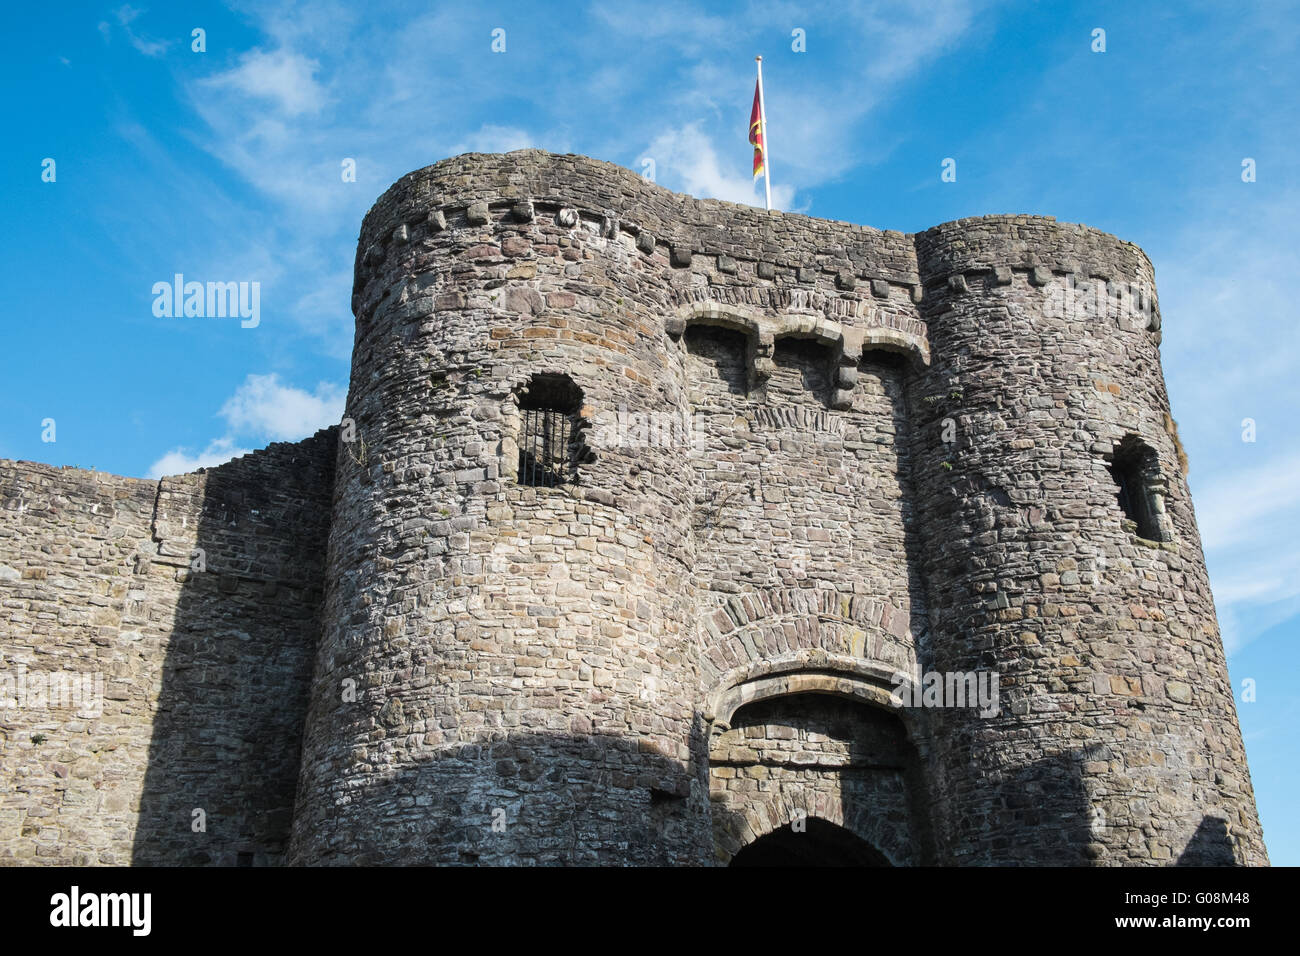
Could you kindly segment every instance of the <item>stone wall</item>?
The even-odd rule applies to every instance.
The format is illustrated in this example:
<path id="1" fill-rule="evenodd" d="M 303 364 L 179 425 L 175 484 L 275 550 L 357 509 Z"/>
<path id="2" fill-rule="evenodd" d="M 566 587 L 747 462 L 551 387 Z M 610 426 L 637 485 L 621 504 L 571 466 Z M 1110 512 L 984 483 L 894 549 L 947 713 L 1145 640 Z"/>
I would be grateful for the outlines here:
<path id="1" fill-rule="evenodd" d="M 102 697 L 58 701 L 17 695 L 17 680 L 0 687 L 17 705 L 0 709 L 0 862 L 78 864 L 274 863 L 281 859 L 290 824 L 306 687 L 314 652 L 335 438 L 332 430 L 297 444 L 276 445 L 204 472 L 149 481 L 23 462 L 0 462 L 0 675 L 38 682 L 42 675 L 72 673 L 102 679 Z M 202 810 L 204 831 L 196 832 L 195 809 Z"/>

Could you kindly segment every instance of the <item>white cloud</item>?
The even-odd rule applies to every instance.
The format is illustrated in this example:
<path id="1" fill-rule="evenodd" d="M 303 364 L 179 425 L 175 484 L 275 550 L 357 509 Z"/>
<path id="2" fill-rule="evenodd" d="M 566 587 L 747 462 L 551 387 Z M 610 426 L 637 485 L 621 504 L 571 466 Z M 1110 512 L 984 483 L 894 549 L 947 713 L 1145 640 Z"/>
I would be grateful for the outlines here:
<path id="1" fill-rule="evenodd" d="M 203 84 L 216 89 L 233 90 L 248 97 L 269 101 L 285 115 L 290 116 L 319 112 L 327 99 L 325 90 L 314 77 L 320 70 L 320 62 L 286 49 L 267 52 L 254 48 L 242 56 L 238 66 L 204 80 Z"/>
<path id="2" fill-rule="evenodd" d="M 689 55 L 700 55 L 715 51 L 740 29 L 744 30 L 747 19 L 744 15 L 730 16 L 712 16 L 688 5 L 660 0 L 639 0 L 632 2 L 625 2 L 597 5 L 592 8 L 593 15 L 615 32 L 642 42 L 667 39 Z"/>
<path id="3" fill-rule="evenodd" d="M 1230 180 L 1203 185 L 1191 199 L 1198 216 L 1154 251 L 1165 331 L 1162 349 L 1171 403 L 1191 459 L 1193 497 L 1226 651 L 1231 655 L 1300 612 L 1300 457 L 1289 440 L 1293 411 L 1300 406 L 1300 385 L 1294 373 L 1300 361 L 1300 345 L 1293 333 L 1294 310 L 1287 279 L 1294 271 L 1294 248 L 1300 240 L 1300 192 L 1279 187 L 1243 219 L 1241 209 L 1250 207 L 1238 192 L 1249 187 Z M 1256 441 L 1243 441 L 1243 419 L 1256 421 Z"/>
<path id="4" fill-rule="evenodd" d="M 686 192 L 698 198 L 711 198 L 757 206 L 763 206 L 763 181 L 730 170 L 746 168 L 738 163 L 730 163 L 724 168 L 712 143 L 695 123 L 682 128 L 669 130 L 657 137 L 643 155 L 655 161 L 656 178 L 661 184 Z M 773 189 L 773 208 L 788 209 L 794 198 L 794 187 L 777 184 Z M 743 148 L 736 150 L 748 160 L 752 155 L 752 148 L 743 143 Z"/>
<path id="5" fill-rule="evenodd" d="M 116 17 L 131 45 L 139 52 L 148 57 L 159 57 L 166 53 L 173 41 L 152 38 L 137 34 L 130 24 L 137 19 L 143 11 L 124 5 L 115 12 Z M 107 39 L 108 33 L 108 24 L 100 22 L 99 29 Z"/>
<path id="6" fill-rule="evenodd" d="M 716 54 L 719 46 L 753 33 L 758 50 L 771 39 L 748 23 L 835 24 L 837 43 L 852 37 L 865 51 L 850 67 L 832 75 L 799 69 L 779 55 L 764 59 L 765 100 L 772 152 L 773 208 L 808 208 L 806 200 L 795 206 L 795 193 L 842 176 L 848 169 L 881 159 L 901 137 L 895 129 L 863 134 L 867 120 L 879 103 L 889 97 L 893 87 L 919 72 L 928 62 L 943 54 L 972 29 L 983 3 L 978 0 L 947 0 L 932 7 L 886 2 L 845 5 L 825 4 L 805 8 L 760 1 L 730 20 L 719 35 L 711 18 L 670 15 L 650 18 L 642 35 L 652 40 L 666 30 L 684 41 L 700 40 L 699 57 L 663 95 L 677 117 L 689 117 L 688 121 L 658 137 L 643 154 L 655 157 L 662 171 L 663 159 L 655 152 L 675 143 L 683 148 L 673 162 L 683 168 L 681 188 L 693 194 L 762 206 L 762 191 L 751 194 L 743 171 L 748 167 L 747 122 L 755 81 L 752 63 L 740 68 Z M 604 16 L 613 27 L 625 23 L 626 17 Z M 720 154 L 710 147 L 715 141 L 725 146 Z"/>
<path id="7" fill-rule="evenodd" d="M 1283 518 L 1300 527 L 1300 455 L 1293 455 L 1251 469 L 1218 473 L 1212 482 L 1195 494 L 1198 522 L 1206 550 L 1226 549 L 1245 541 L 1257 544 L 1261 533 L 1278 527 Z"/>
<path id="8" fill-rule="evenodd" d="M 1293 544 L 1300 533 L 1300 483 L 1295 478 L 1300 469 L 1300 455 L 1282 456 L 1264 465 L 1235 471 L 1217 471 L 1203 490 L 1195 491 L 1194 498 L 1226 652 L 1235 653 L 1272 627 L 1300 613 L 1300 555 Z"/>
<path id="9" fill-rule="evenodd" d="M 213 440 L 204 450 L 196 455 L 190 453 L 188 449 L 179 447 L 169 451 L 152 464 L 148 470 L 146 477 L 156 479 L 168 475 L 186 474 L 201 468 L 215 467 L 237 457 L 250 453 L 250 449 L 236 447 L 232 439 L 226 437 Z"/>
<path id="10" fill-rule="evenodd" d="M 264 375 L 249 375 L 247 379 L 225 403 L 219 413 L 227 422 L 233 432 L 250 434 L 275 440 L 296 440 L 307 437 L 320 429 L 337 423 L 342 415 L 346 396 L 342 389 L 330 383 L 320 382 L 313 393 L 280 383 L 277 374 Z"/>
<path id="11" fill-rule="evenodd" d="M 211 441 L 201 453 L 193 454 L 185 447 L 177 447 L 163 455 L 149 468 L 148 477 L 155 478 L 218 465 L 250 452 L 243 444 L 243 440 L 252 440 L 259 445 L 269 441 L 293 441 L 308 437 L 320 429 L 339 423 L 345 404 L 345 391 L 338 386 L 325 382 L 319 383 L 313 392 L 282 384 L 276 374 L 249 376 L 225 402 L 218 413 L 227 422 L 228 434 Z"/>

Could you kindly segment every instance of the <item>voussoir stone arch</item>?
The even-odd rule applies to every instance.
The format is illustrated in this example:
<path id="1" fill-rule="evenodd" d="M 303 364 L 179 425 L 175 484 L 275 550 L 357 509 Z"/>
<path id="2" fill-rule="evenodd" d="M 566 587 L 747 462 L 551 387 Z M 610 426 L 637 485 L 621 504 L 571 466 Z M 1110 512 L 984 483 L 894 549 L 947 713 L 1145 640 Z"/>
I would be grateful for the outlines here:
<path id="1" fill-rule="evenodd" d="M 908 610 L 867 595 L 849 595 L 827 589 L 773 588 L 732 595 L 701 616 L 698 625 L 703 669 L 707 683 L 716 683 L 725 673 L 804 652 L 819 651 L 824 654 L 875 664 L 894 671 L 915 672 L 916 652 Z"/>
<path id="2" fill-rule="evenodd" d="M 808 693 L 825 694 L 842 697 L 885 709 L 895 710 L 891 697 L 894 690 L 903 684 L 899 675 L 912 673 L 894 666 L 814 649 L 802 649 L 734 668 L 719 677 L 705 698 L 703 709 L 705 719 L 716 727 L 728 727 L 737 709 L 746 705 L 774 697 Z"/>
<path id="3" fill-rule="evenodd" d="M 784 826 L 790 826 L 795 818 L 801 815 L 808 819 L 818 818 L 840 827 L 869 844 L 886 859 L 892 867 L 913 866 L 919 863 L 914 849 L 874 815 L 864 811 L 844 813 L 842 801 L 822 791 L 794 792 L 775 790 L 730 815 L 714 828 L 716 862 L 725 866 L 746 846 Z"/>
<path id="4" fill-rule="evenodd" d="M 669 334 L 679 335 L 689 325 L 700 324 L 728 328 L 757 337 L 761 335 L 765 316 L 758 310 L 740 305 L 723 304 L 711 301 L 695 301 L 679 306 L 667 321 Z"/>
<path id="5" fill-rule="evenodd" d="M 776 338 L 790 337 L 811 338 L 832 347 L 839 345 L 843 340 L 844 328 L 842 324 L 815 313 L 781 311 L 777 313 L 740 304 L 704 300 L 688 302 L 678 307 L 666 322 L 669 333 L 677 336 L 689 325 L 710 325 L 728 328 L 750 335 L 763 342 L 770 342 Z"/>

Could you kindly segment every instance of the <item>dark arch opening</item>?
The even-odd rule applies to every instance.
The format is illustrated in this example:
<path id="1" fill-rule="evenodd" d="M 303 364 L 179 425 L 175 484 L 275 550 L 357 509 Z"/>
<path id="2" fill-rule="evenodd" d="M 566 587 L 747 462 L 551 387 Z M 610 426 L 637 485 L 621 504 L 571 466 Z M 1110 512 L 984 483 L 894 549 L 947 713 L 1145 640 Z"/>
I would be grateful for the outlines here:
<path id="1" fill-rule="evenodd" d="M 1160 540 L 1162 536 L 1153 499 L 1154 490 L 1160 479 L 1159 463 L 1156 451 L 1134 436 L 1129 435 L 1116 447 L 1109 470 L 1116 487 L 1116 499 L 1124 518 L 1132 523 L 1138 536 L 1150 540 Z"/>
<path id="2" fill-rule="evenodd" d="M 846 829 L 816 817 L 810 817 L 803 821 L 805 828 L 801 833 L 792 824 L 788 824 L 757 839 L 736 853 L 728 865 L 735 867 L 871 866 L 890 866 L 889 861 L 870 844 Z"/>
<path id="3" fill-rule="evenodd" d="M 896 709 L 872 706 L 861 699 L 817 689 L 811 682 L 806 690 L 770 689 L 776 696 L 760 696 L 736 707 L 720 702 L 727 714 L 713 726 L 709 746 L 711 806 L 715 843 L 726 858 L 741 857 L 737 865 L 913 865 L 934 859 L 933 842 L 928 829 L 929 799 L 914 746 Z M 740 856 L 753 835 L 777 824 L 786 824 L 759 848 Z M 791 815 L 805 807 L 809 816 L 801 820 Z M 790 822 L 807 823 L 806 829 L 791 829 Z M 751 694 L 762 694 L 761 685 L 751 685 Z"/>

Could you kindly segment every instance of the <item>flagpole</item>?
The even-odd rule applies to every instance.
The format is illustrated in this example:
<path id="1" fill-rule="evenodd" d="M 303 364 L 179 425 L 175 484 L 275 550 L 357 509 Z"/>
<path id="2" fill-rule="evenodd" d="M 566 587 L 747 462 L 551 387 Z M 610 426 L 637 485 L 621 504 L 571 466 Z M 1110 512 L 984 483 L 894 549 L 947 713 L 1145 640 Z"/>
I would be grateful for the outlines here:
<path id="1" fill-rule="evenodd" d="M 760 123 L 763 157 L 763 163 L 765 182 L 765 198 L 767 210 L 771 210 L 770 169 L 770 158 L 768 150 L 768 137 L 766 125 L 766 118 L 762 79 L 762 55 L 756 57 L 758 73 L 758 83 L 760 114 Z"/>

